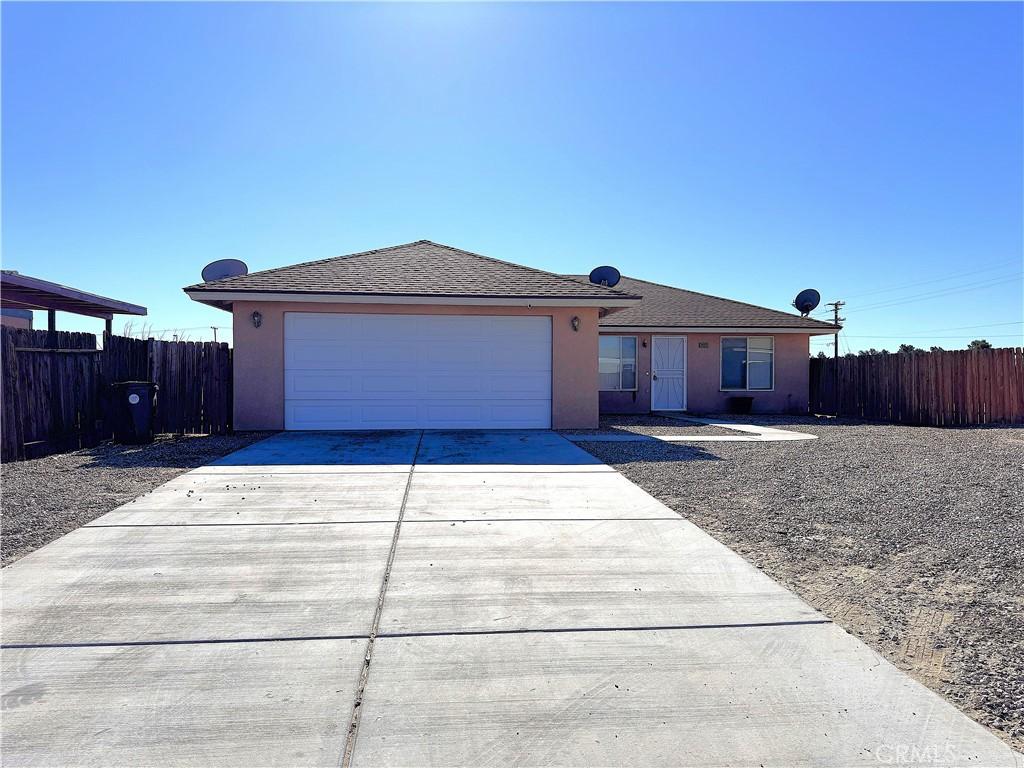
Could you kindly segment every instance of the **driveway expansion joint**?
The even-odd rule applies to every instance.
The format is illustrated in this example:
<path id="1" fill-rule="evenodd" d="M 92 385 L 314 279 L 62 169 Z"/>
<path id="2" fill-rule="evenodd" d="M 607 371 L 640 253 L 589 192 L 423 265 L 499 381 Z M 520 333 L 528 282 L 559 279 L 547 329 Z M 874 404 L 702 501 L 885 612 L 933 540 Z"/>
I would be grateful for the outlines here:
<path id="1" fill-rule="evenodd" d="M 825 625 L 834 623 L 829 619 L 812 619 L 787 621 L 703 624 L 650 625 L 642 626 L 570 627 L 458 630 L 407 632 L 381 632 L 375 637 L 389 639 L 443 637 L 503 635 L 623 632 L 671 631 L 690 630 L 735 629 L 817 625 Z"/>
<path id="2" fill-rule="evenodd" d="M 0 644 L 1 650 L 24 649 L 60 649 L 150 646 L 195 645 L 266 643 L 335 640 L 357 640 L 369 638 L 366 634 L 340 635 L 226 638 L 149 640 L 131 641 L 94 641 L 51 643 L 20 643 Z"/>
<path id="3" fill-rule="evenodd" d="M 354 755 L 355 743 L 361 718 L 362 703 L 368 681 L 375 641 L 379 627 L 392 569 L 396 555 L 400 532 L 411 488 L 417 460 L 423 440 L 424 431 L 420 430 L 415 450 L 410 465 L 405 487 L 383 576 L 374 617 L 372 622 L 354 701 L 345 743 L 341 758 L 341 768 L 350 768 Z"/>

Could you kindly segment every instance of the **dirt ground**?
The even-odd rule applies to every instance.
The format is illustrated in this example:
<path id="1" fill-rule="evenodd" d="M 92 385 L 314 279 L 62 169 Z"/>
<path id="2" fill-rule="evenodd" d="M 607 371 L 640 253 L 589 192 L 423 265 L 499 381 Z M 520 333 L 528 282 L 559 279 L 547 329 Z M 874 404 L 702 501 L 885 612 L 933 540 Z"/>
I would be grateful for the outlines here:
<path id="1" fill-rule="evenodd" d="M 183 473 L 268 436 L 273 433 L 250 432 L 221 436 L 158 436 L 154 443 L 140 446 L 118 445 L 108 442 L 92 448 L 25 461 L 0 464 L 0 553 L 4 567 L 34 550 Z"/>
<path id="2" fill-rule="evenodd" d="M 733 548 L 906 671 L 1000 735 L 1018 750 L 1024 750 L 1024 428 L 943 429 L 862 423 L 820 418 L 750 418 L 751 422 L 816 434 L 819 440 L 783 443 L 723 443 L 686 445 L 658 443 L 582 443 L 582 447 L 611 464 L 663 502 Z"/>

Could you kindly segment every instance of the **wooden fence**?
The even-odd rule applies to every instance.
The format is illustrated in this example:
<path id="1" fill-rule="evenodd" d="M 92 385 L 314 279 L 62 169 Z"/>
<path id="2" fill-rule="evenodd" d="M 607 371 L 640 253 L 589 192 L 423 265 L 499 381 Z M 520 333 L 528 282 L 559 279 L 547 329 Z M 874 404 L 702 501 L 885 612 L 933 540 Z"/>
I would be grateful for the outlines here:
<path id="1" fill-rule="evenodd" d="M 835 359 L 810 359 L 810 407 L 812 412 L 918 425 L 963 426 L 999 423 L 1024 423 L 1024 350 L 1017 348 L 935 352 L 879 354 L 839 358 L 837 372 Z"/>
<path id="2" fill-rule="evenodd" d="M 89 334 L 57 333 L 52 348 L 46 331 L 1 328 L 2 422 L 0 426 L 0 459 L 7 461 L 90 446 L 112 435 L 111 384 L 118 381 L 155 381 L 158 386 L 158 405 L 154 426 L 155 432 L 221 434 L 231 431 L 231 351 L 227 344 L 143 340 L 104 335 L 103 350 L 96 350 L 96 336 Z"/>

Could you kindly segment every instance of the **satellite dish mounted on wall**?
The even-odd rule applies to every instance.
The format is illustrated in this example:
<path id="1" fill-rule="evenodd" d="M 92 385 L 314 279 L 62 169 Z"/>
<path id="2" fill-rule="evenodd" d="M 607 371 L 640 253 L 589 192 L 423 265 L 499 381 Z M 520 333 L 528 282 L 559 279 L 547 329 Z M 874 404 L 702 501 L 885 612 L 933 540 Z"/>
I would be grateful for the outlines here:
<path id="1" fill-rule="evenodd" d="M 201 276 L 204 282 L 212 281 L 234 276 L 245 275 L 249 272 L 246 264 L 240 260 L 229 258 L 215 261 L 210 263 L 203 268 Z"/>
<path id="2" fill-rule="evenodd" d="M 591 271 L 589 277 L 590 282 L 607 287 L 613 287 L 620 281 L 621 275 L 619 271 L 615 267 L 609 266 L 599 266 Z"/>
<path id="3" fill-rule="evenodd" d="M 814 289 L 805 289 L 800 292 L 793 301 L 793 306 L 805 317 L 819 305 L 821 297 L 818 291 Z"/>

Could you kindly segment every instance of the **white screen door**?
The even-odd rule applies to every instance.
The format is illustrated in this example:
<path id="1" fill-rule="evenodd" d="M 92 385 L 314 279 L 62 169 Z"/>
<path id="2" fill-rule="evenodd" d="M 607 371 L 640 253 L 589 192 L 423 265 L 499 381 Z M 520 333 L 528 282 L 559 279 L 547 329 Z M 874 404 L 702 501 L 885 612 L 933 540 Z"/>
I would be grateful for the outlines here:
<path id="1" fill-rule="evenodd" d="M 686 360 L 685 337 L 677 336 L 653 336 L 652 341 L 652 386 L 651 395 L 652 399 L 651 410 L 686 410 L 686 385 L 685 376 Z"/>

